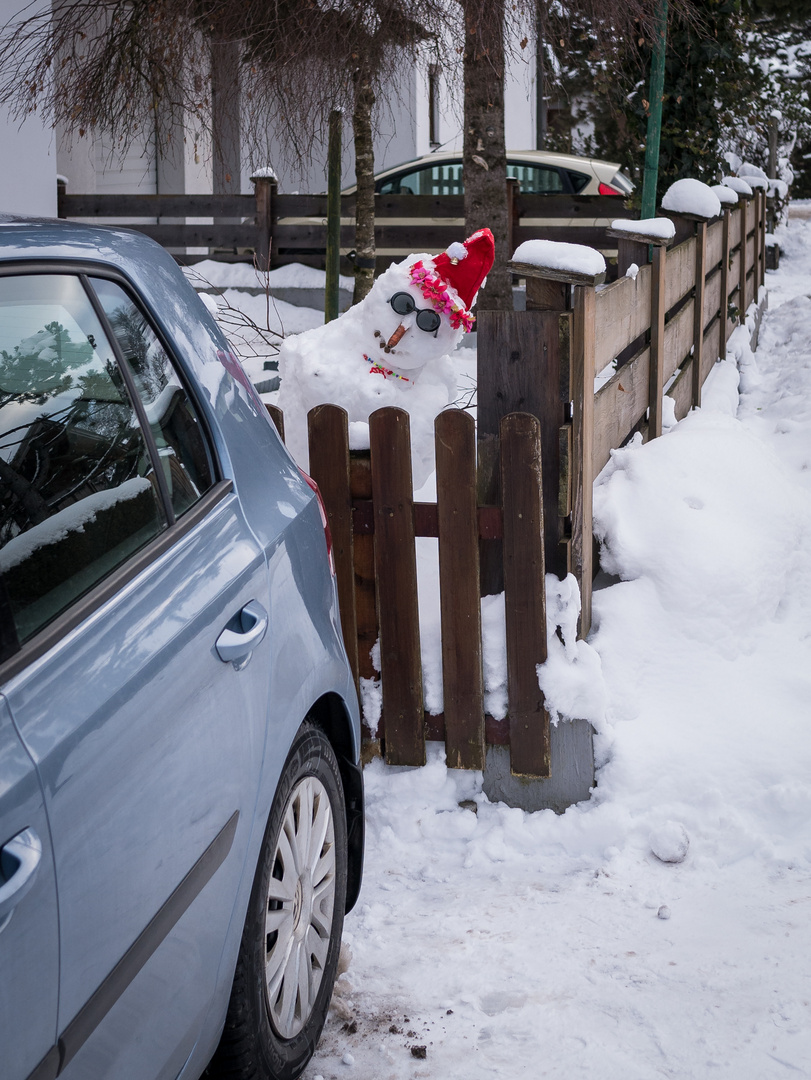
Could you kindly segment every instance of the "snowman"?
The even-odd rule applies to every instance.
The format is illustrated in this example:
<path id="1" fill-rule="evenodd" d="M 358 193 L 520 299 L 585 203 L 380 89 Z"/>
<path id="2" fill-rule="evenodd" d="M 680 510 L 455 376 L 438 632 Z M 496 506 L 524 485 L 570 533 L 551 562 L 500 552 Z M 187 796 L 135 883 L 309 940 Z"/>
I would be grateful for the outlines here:
<path id="1" fill-rule="evenodd" d="M 462 243 L 454 243 L 441 255 L 414 254 L 388 268 L 376 281 L 366 298 L 333 321 L 283 340 L 278 358 L 281 381 L 279 405 L 284 411 L 287 446 L 301 467 L 308 468 L 306 413 L 318 404 L 331 403 L 343 407 L 349 416 L 351 445 L 356 449 L 368 444 L 368 420 L 372 411 L 393 405 L 409 412 L 412 444 L 412 463 L 415 489 L 421 487 L 433 469 L 433 426 L 435 417 L 456 398 L 456 369 L 449 356 L 474 323 L 471 310 L 477 293 L 493 263 L 494 245 L 491 230 L 482 228 Z"/>

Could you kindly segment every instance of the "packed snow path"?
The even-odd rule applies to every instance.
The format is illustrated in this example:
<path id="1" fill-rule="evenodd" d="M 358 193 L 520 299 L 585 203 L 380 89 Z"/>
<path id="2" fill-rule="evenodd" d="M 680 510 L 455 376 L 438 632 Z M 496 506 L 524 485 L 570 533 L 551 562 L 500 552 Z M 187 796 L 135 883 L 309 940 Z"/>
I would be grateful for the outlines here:
<path id="1" fill-rule="evenodd" d="M 752 1080 L 811 1075 L 811 380 L 811 222 L 795 221 L 785 236 L 782 269 L 766 276 L 771 295 L 755 361 L 741 349 L 740 395 L 735 365 L 719 363 L 705 394 L 705 406 L 655 443 L 618 453 L 598 484 L 594 501 L 616 579 L 595 594 L 592 646 L 599 653 L 608 704 L 596 745 L 600 765 L 594 798 L 559 817 L 487 803 L 476 774 L 447 771 L 437 747 L 423 770 L 367 767 L 368 822 L 365 879 L 358 907 L 346 920 L 345 939 L 352 956 L 308 1078 L 474 1080 L 493 1078 Z"/>

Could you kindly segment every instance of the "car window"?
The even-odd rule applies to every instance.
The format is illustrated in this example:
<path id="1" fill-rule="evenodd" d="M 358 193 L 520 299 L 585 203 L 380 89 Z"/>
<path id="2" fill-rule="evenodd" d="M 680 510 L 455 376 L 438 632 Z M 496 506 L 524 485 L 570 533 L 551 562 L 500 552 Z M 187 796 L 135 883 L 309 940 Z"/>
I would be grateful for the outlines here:
<path id="1" fill-rule="evenodd" d="M 456 163 L 438 163 L 425 166 L 383 181 L 379 189 L 380 194 L 452 195 L 464 194 L 462 179 L 462 163 Z"/>
<path id="2" fill-rule="evenodd" d="M 147 318 L 129 295 L 116 282 L 98 278 L 91 279 L 145 408 L 158 452 L 175 516 L 181 516 L 214 484 L 214 471 L 205 436 L 196 410 L 176 370 Z"/>
<path id="3" fill-rule="evenodd" d="M 380 184 L 379 193 L 386 194 L 452 195 L 464 193 L 463 167 L 460 162 L 429 165 L 387 179 Z M 555 167 L 529 164 L 507 163 L 507 176 L 518 179 L 521 192 L 527 194 L 554 194 L 567 192 L 569 188 L 561 171 Z M 569 173 L 575 192 L 580 191 L 588 182 L 589 176 L 576 173 Z"/>
<path id="4" fill-rule="evenodd" d="M 507 176 L 518 179 L 521 193 L 526 194 L 555 194 L 562 193 L 568 190 L 561 173 L 557 168 L 538 165 L 515 164 L 507 163 Z"/>
<path id="5" fill-rule="evenodd" d="M 53 274 L 0 277 L 0 586 L 0 621 L 6 622 L 5 650 L 10 653 L 9 636 L 21 645 L 167 527 L 150 456 L 110 342 L 78 276 Z"/>
<path id="6" fill-rule="evenodd" d="M 589 175 L 571 170 L 566 170 L 575 195 L 579 193 L 586 187 L 590 179 Z"/>

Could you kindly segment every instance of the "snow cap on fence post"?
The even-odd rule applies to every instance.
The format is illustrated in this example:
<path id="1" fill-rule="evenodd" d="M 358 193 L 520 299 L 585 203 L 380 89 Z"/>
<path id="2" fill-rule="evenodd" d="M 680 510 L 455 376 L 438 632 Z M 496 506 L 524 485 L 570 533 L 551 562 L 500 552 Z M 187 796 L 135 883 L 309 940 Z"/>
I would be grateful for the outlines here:
<path id="1" fill-rule="evenodd" d="M 544 240 L 527 240 L 517 247 L 509 264 L 511 270 L 516 274 L 527 279 L 527 308 L 538 310 L 563 310 L 569 307 L 568 297 L 570 285 L 595 285 L 605 281 L 606 265 L 605 260 L 601 253 L 590 247 L 583 245 Z M 547 286 L 547 282 L 559 283 L 558 288 Z"/>
<path id="2" fill-rule="evenodd" d="M 707 184 L 693 178 L 684 178 L 674 182 L 666 191 L 661 202 L 661 208 L 666 211 L 695 220 L 708 220 L 721 215 L 721 205 L 718 197 Z"/>

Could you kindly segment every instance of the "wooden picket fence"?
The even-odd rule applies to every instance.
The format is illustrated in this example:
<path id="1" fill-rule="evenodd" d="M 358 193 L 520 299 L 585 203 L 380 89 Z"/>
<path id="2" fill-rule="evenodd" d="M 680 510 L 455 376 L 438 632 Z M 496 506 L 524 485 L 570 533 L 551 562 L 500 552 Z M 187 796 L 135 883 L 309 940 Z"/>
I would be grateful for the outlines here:
<path id="1" fill-rule="evenodd" d="M 426 739 L 444 740 L 451 767 L 483 769 L 486 744 L 509 745 L 512 773 L 540 777 L 549 776 L 549 725 L 535 667 L 546 659 L 546 640 L 540 438 L 539 419 L 520 412 L 504 417 L 500 425 L 502 472 L 500 504 L 480 505 L 477 499 L 476 435 L 474 418 L 459 409 L 445 411 L 435 419 L 437 503 L 413 502 L 408 413 L 391 407 L 379 410 L 370 417 L 370 451 L 349 451 L 347 413 L 334 405 L 323 405 L 312 410 L 308 418 L 310 470 L 323 495 L 331 527 L 344 641 L 355 678 L 381 678 L 383 707 L 374 741 L 389 764 L 424 765 Z M 508 720 L 496 720 L 484 713 L 479 567 L 479 541 L 502 541 L 507 639 Z M 415 538 L 438 537 L 444 710 L 441 715 L 426 714 L 423 703 Z M 380 673 L 373 668 L 370 649 L 380 639 Z M 283 436 L 283 418 L 278 409 L 268 408 Z"/>
<path id="2" fill-rule="evenodd" d="M 638 430 L 645 440 L 662 435 L 662 394 L 673 397 L 677 419 L 700 403 L 702 386 L 765 279 L 765 198 L 760 191 L 714 221 L 673 215 L 678 233 L 670 248 L 626 237 L 619 239 L 619 268 L 638 262 L 639 272 L 606 285 L 551 268 L 512 266 L 527 277 L 527 311 L 478 314 L 478 422 L 461 410 L 446 410 L 435 419 L 437 503 L 413 502 L 408 413 L 384 408 L 370 417 L 370 451 L 350 453 L 346 412 L 333 405 L 318 406 L 308 416 L 310 469 L 323 494 L 332 530 L 344 640 L 356 678 L 381 678 L 383 715 L 375 734 L 366 729 L 366 738 L 392 765 L 424 764 L 426 739 L 444 740 L 451 767 L 482 769 L 488 745 L 509 747 L 511 773 L 523 777 L 550 778 L 551 731 L 535 667 L 547 658 L 544 573 L 575 574 L 581 591 L 581 637 L 589 633 L 595 560 L 592 531 L 592 483 L 611 453 Z M 415 539 L 438 536 L 444 714 L 428 715 L 423 706 Z M 509 717 L 498 721 L 484 714 L 480 594 L 505 592 Z M 588 760 L 573 762 L 573 774 L 591 775 L 590 745 L 579 743 Z M 618 369 L 595 394 L 594 376 L 614 360 Z M 372 667 L 371 648 L 380 639 L 380 673 Z M 269 408 L 283 436 L 283 416 Z M 566 793 L 546 805 L 566 806 Z M 583 797 L 581 783 L 568 802 Z"/>

